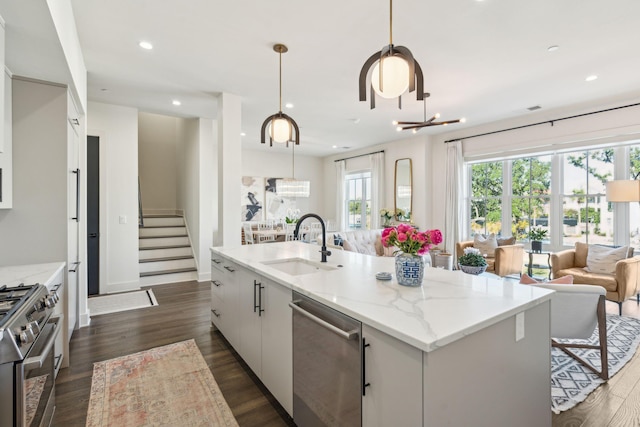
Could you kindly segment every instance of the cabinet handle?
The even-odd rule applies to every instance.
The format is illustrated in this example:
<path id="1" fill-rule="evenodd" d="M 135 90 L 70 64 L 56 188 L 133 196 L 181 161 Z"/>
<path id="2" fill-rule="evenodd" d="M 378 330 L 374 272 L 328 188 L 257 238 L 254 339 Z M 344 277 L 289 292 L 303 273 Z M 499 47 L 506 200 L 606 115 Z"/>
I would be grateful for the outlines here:
<path id="1" fill-rule="evenodd" d="M 370 344 L 366 343 L 365 338 L 363 338 L 362 341 L 362 391 L 362 395 L 365 396 L 366 394 L 366 387 L 370 387 L 370 383 L 366 382 L 366 367 L 365 352 L 366 348 L 370 346 Z"/>
<path id="2" fill-rule="evenodd" d="M 73 272 L 73 273 L 77 272 L 77 269 L 81 262 L 79 261 L 71 263 L 75 265 L 75 268 L 73 269 L 69 269 L 69 272 Z"/>
<path id="3" fill-rule="evenodd" d="M 258 289 L 259 295 L 258 305 L 259 309 L 258 313 L 261 318 L 261 313 L 265 311 L 262 307 L 262 291 L 264 288 L 265 287 L 260 284 L 262 283 L 258 283 L 259 287 Z"/>
<path id="4" fill-rule="evenodd" d="M 216 280 L 212 280 L 212 283 L 216 286 L 218 287 L 221 286 L 221 283 Z"/>
<path id="5" fill-rule="evenodd" d="M 75 174 L 76 174 L 76 216 L 70 219 L 77 221 L 75 222 L 79 222 L 80 216 L 79 214 L 80 210 L 80 169 L 78 168 L 75 170 L 71 172 Z"/>
<path id="6" fill-rule="evenodd" d="M 259 288 L 261 284 L 259 283 L 254 279 L 254 300 L 254 314 L 259 307 L 258 303 L 257 305 L 256 303 L 257 299 L 256 294 L 256 289 L 258 286 Z"/>
<path id="7" fill-rule="evenodd" d="M 230 272 L 234 272 L 236 270 L 234 269 L 233 268 L 228 266 L 224 266 L 224 268 Z"/>
<path id="8" fill-rule="evenodd" d="M 221 315 L 217 313 L 216 310 L 212 310 L 212 312 L 215 316 L 219 318 L 220 316 Z"/>
<path id="9" fill-rule="evenodd" d="M 212 259 L 212 262 L 216 264 L 220 264 L 221 262 L 221 260 L 217 259 Z"/>

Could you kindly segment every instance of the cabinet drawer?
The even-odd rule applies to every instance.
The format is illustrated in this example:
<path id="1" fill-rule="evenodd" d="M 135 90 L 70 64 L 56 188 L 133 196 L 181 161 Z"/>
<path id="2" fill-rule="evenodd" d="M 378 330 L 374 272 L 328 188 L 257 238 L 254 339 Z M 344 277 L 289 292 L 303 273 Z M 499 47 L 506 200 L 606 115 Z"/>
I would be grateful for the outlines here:
<path id="1" fill-rule="evenodd" d="M 224 334 L 225 332 L 224 317 L 224 306 L 222 301 L 214 295 L 212 295 L 211 306 L 211 320 L 214 325 Z"/>

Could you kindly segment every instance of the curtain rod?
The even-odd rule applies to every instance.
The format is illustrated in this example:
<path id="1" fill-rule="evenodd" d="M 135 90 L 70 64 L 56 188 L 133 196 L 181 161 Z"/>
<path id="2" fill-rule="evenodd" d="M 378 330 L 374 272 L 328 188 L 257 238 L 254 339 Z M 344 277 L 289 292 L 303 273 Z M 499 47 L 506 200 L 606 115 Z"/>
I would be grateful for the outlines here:
<path id="1" fill-rule="evenodd" d="M 380 150 L 380 151 L 373 152 L 359 155 L 349 157 L 341 159 L 335 160 L 333 161 L 335 162 L 344 161 L 342 160 L 347 160 L 360 157 L 367 156 L 373 154 L 382 153 L 386 152 L 384 150 Z"/>
<path id="2" fill-rule="evenodd" d="M 555 122 L 597 114 L 631 107 L 639 106 L 640 103 L 631 104 L 587 113 L 586 113 L 550 120 L 519 126 L 490 132 L 463 137 L 444 141 L 444 143 L 447 143 L 469 139 L 514 130 L 546 124 L 551 124 L 552 127 Z"/>

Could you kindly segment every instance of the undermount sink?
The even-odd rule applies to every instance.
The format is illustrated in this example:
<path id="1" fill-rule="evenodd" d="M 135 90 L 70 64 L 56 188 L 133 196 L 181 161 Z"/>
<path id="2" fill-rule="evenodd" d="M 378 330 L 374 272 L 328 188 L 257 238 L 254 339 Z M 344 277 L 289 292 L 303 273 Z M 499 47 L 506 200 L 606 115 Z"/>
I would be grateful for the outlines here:
<path id="1" fill-rule="evenodd" d="M 267 261 L 262 262 L 262 264 L 293 276 L 316 273 L 320 271 L 326 271 L 335 270 L 338 268 L 318 262 L 314 262 L 301 258 L 286 258 L 288 259 L 283 259 Z"/>

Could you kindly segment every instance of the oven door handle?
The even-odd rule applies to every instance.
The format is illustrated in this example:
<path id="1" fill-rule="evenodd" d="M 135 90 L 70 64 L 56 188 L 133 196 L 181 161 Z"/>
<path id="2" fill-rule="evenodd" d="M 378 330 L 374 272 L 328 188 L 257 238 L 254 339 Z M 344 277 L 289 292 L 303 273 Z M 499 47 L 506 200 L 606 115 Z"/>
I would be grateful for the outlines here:
<path id="1" fill-rule="evenodd" d="M 49 335 L 42 351 L 40 355 L 26 358 L 23 363 L 24 369 L 29 370 L 40 368 L 42 367 L 48 355 L 52 349 L 54 345 L 62 323 L 63 313 L 49 319 L 48 323 L 52 323 L 56 325 L 53 330 Z"/>

